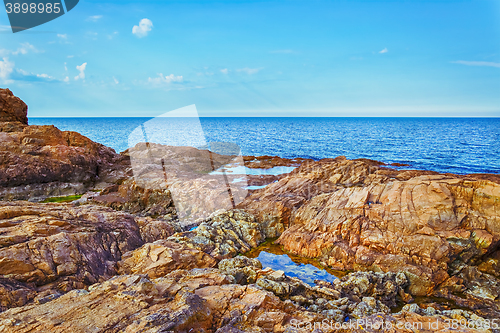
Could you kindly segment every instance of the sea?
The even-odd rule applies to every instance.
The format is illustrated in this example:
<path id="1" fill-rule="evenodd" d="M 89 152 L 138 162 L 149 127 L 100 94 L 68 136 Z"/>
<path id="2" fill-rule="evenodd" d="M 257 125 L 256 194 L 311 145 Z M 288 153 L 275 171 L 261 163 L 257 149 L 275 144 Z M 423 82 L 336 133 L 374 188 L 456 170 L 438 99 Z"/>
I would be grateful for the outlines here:
<path id="1" fill-rule="evenodd" d="M 500 118 L 306 118 L 236 117 L 230 118 L 200 118 L 200 122 L 206 142 L 230 142 L 238 145 L 243 155 L 274 155 L 286 158 L 309 158 L 317 160 L 325 158 L 332 158 L 343 155 L 350 159 L 361 158 L 373 159 L 387 163 L 400 163 L 409 164 L 408 168 L 461 174 L 480 173 L 493 173 L 500 174 Z M 78 132 L 119 152 L 129 149 L 130 136 L 133 132 L 141 129 L 153 118 L 30 118 L 30 125 L 54 125 L 62 130 Z M 163 130 L 168 131 L 168 125 Z"/>

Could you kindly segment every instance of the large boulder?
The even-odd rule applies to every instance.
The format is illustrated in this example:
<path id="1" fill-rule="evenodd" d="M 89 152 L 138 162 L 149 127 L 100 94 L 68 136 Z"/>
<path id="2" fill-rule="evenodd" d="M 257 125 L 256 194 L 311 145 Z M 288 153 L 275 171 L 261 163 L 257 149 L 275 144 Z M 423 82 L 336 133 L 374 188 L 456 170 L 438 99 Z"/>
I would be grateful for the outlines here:
<path id="1" fill-rule="evenodd" d="M 20 122 L 21 124 L 28 125 L 28 121 L 27 114 L 28 107 L 21 99 L 17 97 L 8 89 L 0 89 L 0 122 Z"/>

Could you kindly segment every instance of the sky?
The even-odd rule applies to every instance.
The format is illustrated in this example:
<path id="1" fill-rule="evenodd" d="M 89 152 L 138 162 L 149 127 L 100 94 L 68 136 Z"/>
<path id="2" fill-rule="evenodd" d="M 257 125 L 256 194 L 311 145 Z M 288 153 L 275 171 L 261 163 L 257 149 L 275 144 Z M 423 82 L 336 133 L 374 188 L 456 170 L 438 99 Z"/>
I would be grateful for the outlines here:
<path id="1" fill-rule="evenodd" d="M 29 117 L 154 117 L 175 109 L 195 104 L 201 116 L 271 116 L 478 117 L 500 117 L 500 0 L 385 1 L 356 0 L 342 1 L 307 0 L 254 1 L 234 0 L 203 1 L 187 0 L 180 1 L 82 0 L 73 10 L 46 24 L 13 35 L 5 10 L 0 12 L 0 87 L 9 88 L 29 105 Z"/>

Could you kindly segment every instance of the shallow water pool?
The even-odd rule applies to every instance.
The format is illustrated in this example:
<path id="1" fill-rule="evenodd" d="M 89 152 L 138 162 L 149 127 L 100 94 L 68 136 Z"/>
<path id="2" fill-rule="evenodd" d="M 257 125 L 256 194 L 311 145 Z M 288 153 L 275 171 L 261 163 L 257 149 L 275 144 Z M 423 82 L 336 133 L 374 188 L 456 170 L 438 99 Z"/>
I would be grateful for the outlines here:
<path id="1" fill-rule="evenodd" d="M 316 259 L 303 258 L 284 251 L 280 245 L 274 243 L 275 240 L 269 240 L 244 255 L 250 258 L 257 258 L 262 264 L 263 268 L 269 267 L 275 270 L 283 270 L 287 276 L 298 278 L 310 285 L 315 286 L 315 280 L 321 280 L 330 282 L 345 275 L 345 272 L 336 271 L 323 267 Z"/>

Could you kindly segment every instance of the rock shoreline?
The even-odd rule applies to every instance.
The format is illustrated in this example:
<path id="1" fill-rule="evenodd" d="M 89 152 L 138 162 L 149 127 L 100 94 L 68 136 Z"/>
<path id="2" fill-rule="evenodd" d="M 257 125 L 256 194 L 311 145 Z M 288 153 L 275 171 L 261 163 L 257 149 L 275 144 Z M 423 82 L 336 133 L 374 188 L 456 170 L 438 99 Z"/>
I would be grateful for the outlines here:
<path id="1" fill-rule="evenodd" d="M 429 171 L 397 170 L 381 162 L 363 159 L 349 160 L 343 157 L 318 161 L 272 157 L 243 157 L 247 168 L 268 169 L 278 166 L 298 167 L 287 175 L 250 176 L 250 185 L 268 185 L 262 189 L 250 191 L 248 197 L 234 209 L 217 212 L 188 224 L 180 222 L 170 192 L 165 189 L 145 188 L 132 177 L 129 150 L 120 154 L 75 132 L 63 132 L 52 126 L 29 126 L 26 105 L 9 91 L 1 89 L 0 95 L 0 216 L 0 332 L 283 332 L 317 332 L 411 332 L 404 324 L 422 323 L 422 332 L 448 332 L 452 323 L 461 323 L 460 332 L 498 332 L 492 321 L 500 316 L 500 176 L 483 174 L 460 176 Z M 354 271 L 331 283 L 319 280 L 314 288 L 282 272 L 263 267 L 258 260 L 243 255 L 273 237 L 289 253 L 319 260 L 325 267 Z M 48 197 L 84 193 L 82 198 L 70 203 L 38 203 Z M 200 154 L 195 148 L 174 148 L 174 153 L 187 160 Z M 361 327 L 358 320 L 391 323 L 392 328 Z M 462 309 L 453 309 L 437 302 L 440 297 L 454 303 Z M 213 162 L 224 166 L 225 156 L 214 154 Z M 201 195 L 212 195 L 207 189 L 199 187 Z M 432 301 L 416 302 L 422 296 Z M 343 323 L 357 324 L 342 328 Z M 329 323 L 318 328 L 315 323 Z"/>

